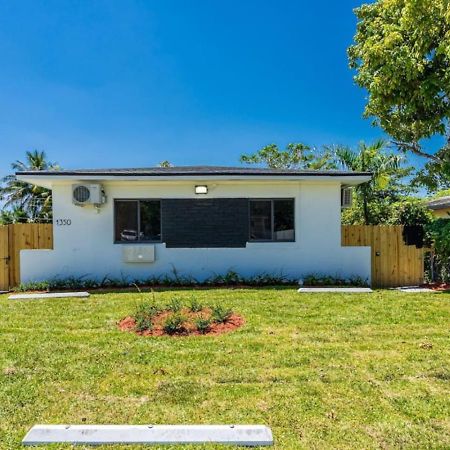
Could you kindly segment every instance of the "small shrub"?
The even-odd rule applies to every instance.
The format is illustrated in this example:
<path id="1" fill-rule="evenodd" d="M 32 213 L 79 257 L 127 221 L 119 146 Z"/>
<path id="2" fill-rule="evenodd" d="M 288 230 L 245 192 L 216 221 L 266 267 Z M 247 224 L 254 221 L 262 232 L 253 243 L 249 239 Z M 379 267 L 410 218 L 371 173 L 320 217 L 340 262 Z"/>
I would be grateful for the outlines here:
<path id="1" fill-rule="evenodd" d="M 21 292 L 32 291 L 48 291 L 50 287 L 50 283 L 47 281 L 39 281 L 41 282 L 36 282 L 22 283 L 13 290 Z"/>
<path id="2" fill-rule="evenodd" d="M 261 273 L 244 279 L 242 283 L 252 286 L 270 286 L 288 284 L 296 284 L 296 281 L 288 279 L 287 277 L 281 274 L 277 275 L 273 275 L 266 273 Z"/>
<path id="3" fill-rule="evenodd" d="M 170 301 L 167 305 L 167 309 L 175 313 L 179 312 L 182 308 L 183 305 L 182 304 L 181 300 L 177 297 L 172 297 Z"/>
<path id="4" fill-rule="evenodd" d="M 168 334 L 174 334 L 183 330 L 183 325 L 186 319 L 180 314 L 174 314 L 170 316 L 169 316 L 164 323 L 163 328 L 164 332 Z"/>
<path id="5" fill-rule="evenodd" d="M 224 276 L 223 278 L 224 284 L 229 285 L 236 285 L 242 283 L 243 281 L 242 277 L 236 272 L 232 270 L 229 270 Z"/>
<path id="6" fill-rule="evenodd" d="M 195 322 L 196 328 L 201 334 L 205 334 L 208 330 L 212 322 L 211 319 L 207 319 L 203 317 L 199 317 Z"/>
<path id="7" fill-rule="evenodd" d="M 189 307 L 190 311 L 196 313 L 196 312 L 200 312 L 203 308 L 203 305 L 194 297 L 192 297 L 190 303 Z"/>
<path id="8" fill-rule="evenodd" d="M 358 276 L 352 276 L 346 279 L 337 276 L 335 277 L 326 275 L 307 274 L 309 275 L 304 276 L 302 284 L 306 286 L 345 286 L 364 287 L 368 287 L 368 281 Z"/>
<path id="9" fill-rule="evenodd" d="M 361 287 L 366 287 L 370 284 L 368 284 L 368 280 L 364 279 L 363 278 L 358 276 L 353 276 L 355 277 L 350 277 L 349 281 L 352 286 Z"/>
<path id="10" fill-rule="evenodd" d="M 154 316 L 160 312 L 160 309 L 155 305 L 153 303 L 143 302 L 137 306 L 135 314 L 139 314 L 146 315 L 150 317 Z"/>
<path id="11" fill-rule="evenodd" d="M 140 332 L 146 331 L 148 330 L 152 330 L 153 326 L 153 324 L 151 320 L 151 317 L 143 314 L 137 314 L 135 317 L 135 326 L 137 331 Z"/>
<path id="12" fill-rule="evenodd" d="M 211 317 L 214 323 L 224 323 L 229 319 L 233 312 L 231 309 L 226 309 L 219 305 L 215 305 L 217 306 L 212 307 L 212 312 Z"/>
<path id="13" fill-rule="evenodd" d="M 143 302 L 137 306 L 133 317 L 135 321 L 137 331 L 142 332 L 147 330 L 151 330 L 153 327 L 152 318 L 160 312 L 159 308 L 153 304 L 148 302 Z"/>
<path id="14" fill-rule="evenodd" d="M 170 273 L 162 276 L 131 280 L 126 277 L 114 278 L 107 276 L 97 279 L 92 279 L 85 276 L 77 277 L 59 278 L 55 278 L 48 281 L 22 284 L 15 288 L 16 291 L 39 290 L 48 290 L 50 291 L 62 289 L 97 289 L 99 288 L 108 289 L 130 287 L 155 286 L 159 285 L 166 286 L 184 286 L 188 287 L 207 286 L 234 286 L 242 284 L 252 286 L 270 286 L 279 285 L 296 284 L 296 280 L 288 278 L 282 275 L 262 273 L 248 277 L 244 277 L 231 270 L 224 274 L 217 274 L 205 280 L 200 281 L 190 276 L 182 276 L 175 269 L 172 276 Z"/>

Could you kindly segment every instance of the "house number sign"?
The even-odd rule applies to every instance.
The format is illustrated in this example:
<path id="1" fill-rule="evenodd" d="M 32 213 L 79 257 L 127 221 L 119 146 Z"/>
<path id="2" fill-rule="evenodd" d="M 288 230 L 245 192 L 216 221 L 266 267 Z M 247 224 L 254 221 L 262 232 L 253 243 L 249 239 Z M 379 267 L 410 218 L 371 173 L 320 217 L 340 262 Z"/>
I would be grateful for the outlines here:
<path id="1" fill-rule="evenodd" d="M 56 225 L 59 226 L 70 226 L 71 224 L 71 219 L 56 219 Z"/>

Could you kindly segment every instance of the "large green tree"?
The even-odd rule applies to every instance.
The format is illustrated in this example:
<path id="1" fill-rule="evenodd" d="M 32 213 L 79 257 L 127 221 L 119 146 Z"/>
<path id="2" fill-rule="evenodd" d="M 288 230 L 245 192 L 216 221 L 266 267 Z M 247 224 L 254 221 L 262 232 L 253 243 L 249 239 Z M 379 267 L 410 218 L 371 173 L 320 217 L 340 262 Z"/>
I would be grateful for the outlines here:
<path id="1" fill-rule="evenodd" d="M 405 159 L 403 155 L 388 151 L 386 141 L 379 140 L 370 145 L 361 142 L 356 150 L 340 146 L 335 147 L 335 157 L 338 164 L 347 170 L 369 172 L 373 174 L 371 181 L 361 184 L 355 188 L 355 203 L 352 209 L 344 213 L 344 223 L 352 223 L 377 224 L 389 221 L 392 213 L 390 206 L 399 201 L 406 195 L 410 193 L 412 189 L 405 179 L 412 173 L 412 168 L 404 165 Z"/>
<path id="2" fill-rule="evenodd" d="M 419 170 L 415 178 L 415 182 L 419 184 L 427 187 L 429 191 L 434 192 L 442 190 L 450 189 L 450 151 L 446 149 L 439 152 L 441 159 L 440 161 L 428 161 L 425 165 L 423 169 Z"/>
<path id="3" fill-rule="evenodd" d="M 450 106 L 450 2 L 446 0 L 379 0 L 372 3 L 363 5 L 355 10 L 358 22 L 353 44 L 348 50 L 350 66 L 357 70 L 355 82 L 369 93 L 364 115 L 373 118 L 376 125 L 380 125 L 391 137 L 400 150 L 428 158 L 426 169 L 421 174 L 421 181 L 429 184 L 431 188 L 450 186 L 450 128 L 449 124 Z M 427 139 L 441 135 L 442 141 L 441 148 L 436 152 L 427 147 Z"/>
<path id="4" fill-rule="evenodd" d="M 270 168 L 277 169 L 308 169 L 315 170 L 322 169 L 322 170 L 335 168 L 335 164 L 331 152 L 326 150 L 320 151 L 302 143 L 289 143 L 284 150 L 280 150 L 276 144 L 271 144 L 264 147 L 252 154 L 243 154 L 240 158 L 240 163 L 253 164 L 262 164 Z"/>
<path id="5" fill-rule="evenodd" d="M 24 221 L 51 220 L 52 200 L 51 190 L 23 182 L 17 179 L 15 172 L 19 171 L 44 170 L 58 170 L 60 166 L 47 160 L 45 152 L 35 150 L 30 152 L 26 152 L 25 162 L 17 160 L 11 164 L 11 168 L 14 173 L 6 176 L 2 180 L 0 188 L 0 199 L 3 203 L 3 220 L 7 221 L 9 217 L 13 221 Z"/>

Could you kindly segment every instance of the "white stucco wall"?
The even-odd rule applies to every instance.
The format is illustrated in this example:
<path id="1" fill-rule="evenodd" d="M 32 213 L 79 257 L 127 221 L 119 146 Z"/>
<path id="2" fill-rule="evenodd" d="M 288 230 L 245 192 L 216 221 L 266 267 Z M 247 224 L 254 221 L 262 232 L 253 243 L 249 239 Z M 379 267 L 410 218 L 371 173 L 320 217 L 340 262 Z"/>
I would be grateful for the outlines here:
<path id="1" fill-rule="evenodd" d="M 113 200 L 123 198 L 194 198 L 194 184 L 202 184 L 202 180 L 180 182 L 103 182 L 109 201 L 97 212 L 93 207 L 78 207 L 72 204 L 72 183 L 66 181 L 53 185 L 54 213 L 54 250 L 22 250 L 21 255 L 21 277 L 23 282 L 61 278 L 72 276 L 101 279 L 106 276 L 136 279 L 171 273 L 174 266 L 179 274 L 192 276 L 200 280 L 217 273 L 224 273 L 231 269 L 243 275 L 248 276 L 264 272 L 298 278 L 306 274 L 315 273 L 343 276 L 360 276 L 370 281 L 370 247 L 341 247 L 340 204 L 340 183 L 336 181 L 249 182 L 235 181 L 208 182 L 210 198 L 231 197 L 266 198 L 295 197 L 295 242 L 273 243 L 247 243 L 246 248 L 166 248 L 164 243 L 146 245 L 155 245 L 156 259 L 154 263 L 122 263 L 122 251 L 124 244 L 114 244 Z M 70 219 L 71 226 L 56 226 L 56 219 Z"/>

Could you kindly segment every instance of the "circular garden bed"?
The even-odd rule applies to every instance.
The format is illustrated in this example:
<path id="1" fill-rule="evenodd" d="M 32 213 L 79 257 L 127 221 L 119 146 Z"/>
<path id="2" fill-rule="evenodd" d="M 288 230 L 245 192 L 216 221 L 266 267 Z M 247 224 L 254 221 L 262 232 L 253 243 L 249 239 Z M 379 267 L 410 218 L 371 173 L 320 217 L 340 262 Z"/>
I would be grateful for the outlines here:
<path id="1" fill-rule="evenodd" d="M 120 330 L 133 332 L 139 335 L 146 336 L 161 336 L 165 335 L 176 336 L 203 335 L 216 335 L 229 332 L 243 325 L 244 321 L 243 317 L 237 314 L 232 310 L 219 305 L 213 306 L 205 306 L 195 301 L 191 301 L 190 306 L 183 306 L 180 300 L 173 298 L 170 303 L 163 308 L 161 308 L 152 303 L 143 303 L 138 306 L 132 315 L 126 317 L 119 321 L 118 326 Z"/>

